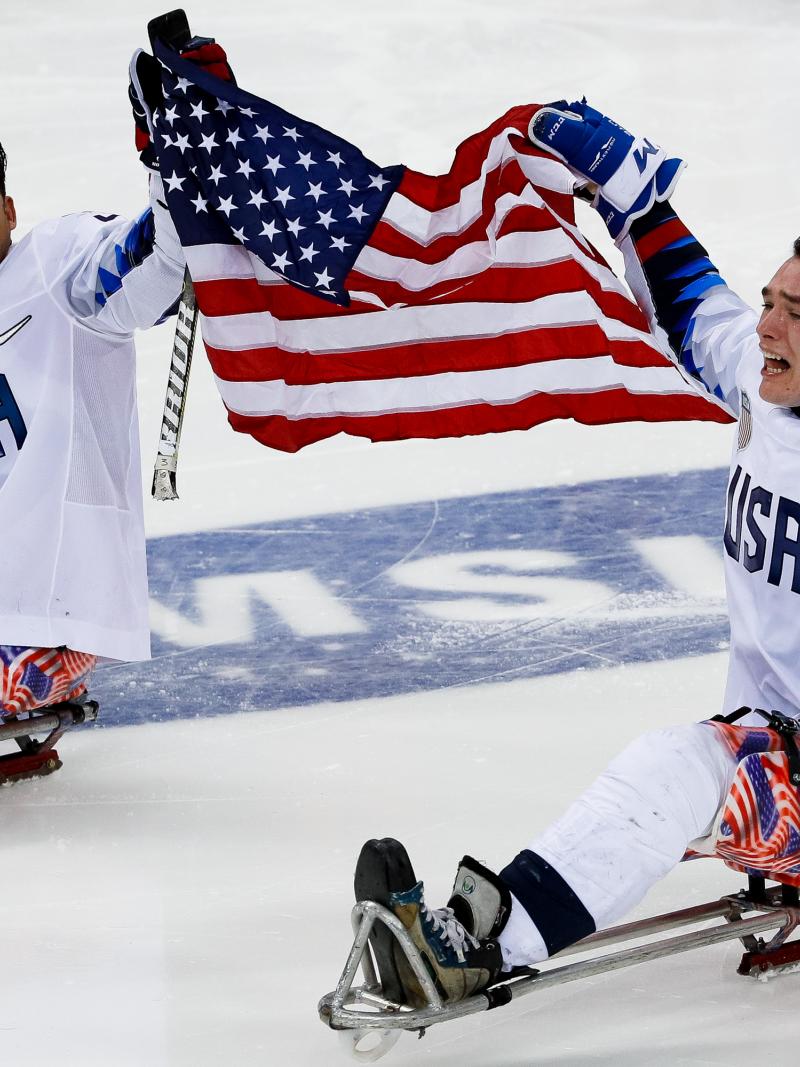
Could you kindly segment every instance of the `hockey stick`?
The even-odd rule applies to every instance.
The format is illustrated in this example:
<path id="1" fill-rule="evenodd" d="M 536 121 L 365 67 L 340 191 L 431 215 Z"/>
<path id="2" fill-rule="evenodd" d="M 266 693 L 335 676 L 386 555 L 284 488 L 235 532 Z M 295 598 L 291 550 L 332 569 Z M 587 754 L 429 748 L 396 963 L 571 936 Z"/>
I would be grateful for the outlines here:
<path id="1" fill-rule="evenodd" d="M 185 408 L 186 393 L 196 331 L 198 313 L 193 285 L 187 268 L 184 278 L 183 290 L 179 307 L 161 426 L 158 451 L 154 467 L 152 495 L 157 500 L 169 500 L 178 498 L 176 483 L 178 451 Z"/>
<path id="2" fill-rule="evenodd" d="M 184 277 L 183 289 L 179 307 L 157 453 L 153 474 L 152 495 L 156 500 L 178 499 L 176 482 L 178 450 L 185 408 L 186 393 L 196 330 L 198 314 L 193 284 L 187 267 Z M 191 33 L 185 13 L 182 9 L 175 9 L 148 22 L 148 36 L 154 49 L 156 40 L 161 39 L 178 51 L 190 41 Z"/>

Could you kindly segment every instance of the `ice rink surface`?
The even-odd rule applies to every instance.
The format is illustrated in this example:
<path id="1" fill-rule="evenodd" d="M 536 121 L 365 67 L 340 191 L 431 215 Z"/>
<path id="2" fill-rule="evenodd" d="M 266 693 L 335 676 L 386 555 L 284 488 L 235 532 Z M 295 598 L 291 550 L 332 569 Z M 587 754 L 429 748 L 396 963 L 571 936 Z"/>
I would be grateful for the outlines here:
<path id="1" fill-rule="evenodd" d="M 390 834 L 404 839 L 433 904 L 444 901 L 463 851 L 499 867 L 565 806 L 619 748 L 644 729 L 714 714 L 723 696 L 726 631 L 719 550 L 731 429 L 707 424 L 587 428 L 564 422 L 492 438 L 376 446 L 346 437 L 285 457 L 232 434 L 201 353 L 190 386 L 177 504 L 147 503 L 155 658 L 149 665 L 105 667 L 96 677 L 105 725 L 74 734 L 59 745 L 66 766 L 55 776 L 2 791 L 6 978 L 0 1003 L 0 1062 L 18 1067 L 244 1067 L 346 1063 L 335 1037 L 316 1020 L 316 1000 L 335 985 L 348 947 L 353 862 L 365 837 Z M 789 0 L 676 2 L 572 0 L 562 11 L 539 0 L 270 4 L 242 0 L 226 9 L 202 1 L 187 8 L 193 28 L 224 43 L 243 86 L 350 139 L 381 164 L 404 162 L 433 174 L 447 169 L 456 145 L 514 104 L 580 95 L 689 160 L 674 203 L 732 285 L 753 304 L 800 230 L 800 150 L 791 122 L 797 99 L 797 6 Z M 736 976 L 733 944 L 544 992 L 496 1013 L 433 1029 L 421 1043 L 406 1036 L 384 1063 L 398 1065 L 743 1065 L 762 1059 L 777 1067 L 797 1063 L 799 974 L 762 985 Z M 137 214 L 146 202 L 126 102 L 126 67 L 157 9 L 134 0 L 122 5 L 33 0 L 4 12 L 0 134 L 23 231 L 45 217 L 81 209 Z M 169 325 L 139 339 L 144 489 L 149 485 L 171 343 Z M 739 878 L 710 860 L 676 869 L 640 906 L 639 915 L 700 903 L 739 887 Z M 587 210 L 584 229 L 607 251 L 601 227 Z"/>

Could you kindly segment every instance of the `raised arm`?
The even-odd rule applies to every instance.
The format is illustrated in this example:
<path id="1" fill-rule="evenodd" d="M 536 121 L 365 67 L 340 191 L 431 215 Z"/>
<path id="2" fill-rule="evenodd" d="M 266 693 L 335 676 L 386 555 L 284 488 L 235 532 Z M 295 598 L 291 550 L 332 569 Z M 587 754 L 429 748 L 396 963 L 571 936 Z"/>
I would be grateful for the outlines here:
<path id="1" fill-rule="evenodd" d="M 579 187 L 593 189 L 593 206 L 599 211 L 624 256 L 628 284 L 666 352 L 717 402 L 736 415 L 739 409 L 737 373 L 743 359 L 754 351 L 757 314 L 728 288 L 707 253 L 674 212 L 668 199 L 685 164 L 645 138 L 636 137 L 585 103 L 548 105 L 532 118 L 530 134 L 534 143 L 564 160 L 577 177 Z"/>
<path id="2" fill-rule="evenodd" d="M 150 174 L 150 205 L 137 219 L 127 220 L 119 217 L 86 214 L 62 220 L 58 225 L 69 228 L 69 238 L 52 287 L 54 298 L 63 300 L 72 315 L 89 328 L 109 335 L 128 335 L 138 328 L 147 328 L 160 321 L 173 310 L 181 291 L 185 262 L 171 219 L 164 205 L 160 175 Z"/>

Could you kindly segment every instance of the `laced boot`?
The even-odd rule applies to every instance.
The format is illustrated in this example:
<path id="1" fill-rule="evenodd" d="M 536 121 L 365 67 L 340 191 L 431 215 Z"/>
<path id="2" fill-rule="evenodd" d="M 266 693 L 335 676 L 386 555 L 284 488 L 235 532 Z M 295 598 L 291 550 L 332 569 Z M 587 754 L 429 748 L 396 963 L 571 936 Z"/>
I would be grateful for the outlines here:
<path id="1" fill-rule="evenodd" d="M 432 910 L 424 902 L 423 883 L 417 880 L 403 844 L 391 838 L 368 841 L 363 847 L 356 867 L 355 892 L 357 900 L 369 899 L 386 907 L 396 915 L 409 933 L 434 984 L 444 1002 L 460 1001 L 484 989 L 494 981 L 500 972 L 502 959 L 499 945 L 493 939 L 476 937 L 458 920 L 451 906 Z M 428 1000 L 399 943 L 384 924 L 376 923 L 370 936 L 383 992 L 387 999 L 415 1007 L 425 1007 Z"/>

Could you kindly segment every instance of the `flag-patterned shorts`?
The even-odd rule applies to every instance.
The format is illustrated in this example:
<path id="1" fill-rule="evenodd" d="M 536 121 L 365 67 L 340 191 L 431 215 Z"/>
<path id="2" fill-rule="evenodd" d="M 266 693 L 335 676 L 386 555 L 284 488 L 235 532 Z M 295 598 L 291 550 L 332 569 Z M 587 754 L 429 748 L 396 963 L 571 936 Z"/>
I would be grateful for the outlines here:
<path id="1" fill-rule="evenodd" d="M 798 744 L 794 737 L 786 741 L 774 730 L 764 727 L 743 727 L 712 721 L 738 764 L 732 785 L 723 806 L 714 853 L 734 870 L 800 886 L 800 788 L 791 783 L 785 744 Z"/>
<path id="2" fill-rule="evenodd" d="M 0 717 L 14 715 L 80 696 L 84 691 L 97 659 L 95 655 L 78 652 L 65 648 L 34 648 L 19 646 L 0 645 Z"/>

